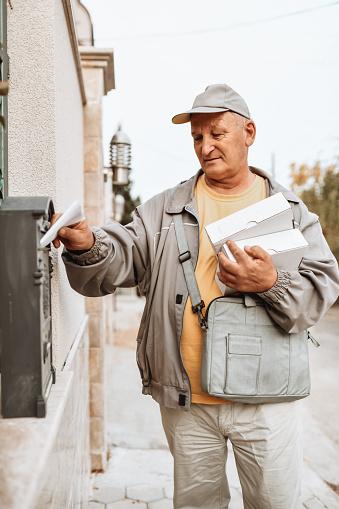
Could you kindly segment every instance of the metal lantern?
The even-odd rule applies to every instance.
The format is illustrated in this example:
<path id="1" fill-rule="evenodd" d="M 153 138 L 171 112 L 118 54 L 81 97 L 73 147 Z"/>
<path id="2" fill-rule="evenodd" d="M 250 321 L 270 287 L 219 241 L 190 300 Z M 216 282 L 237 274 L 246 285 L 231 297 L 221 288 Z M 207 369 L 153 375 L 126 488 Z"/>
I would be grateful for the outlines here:
<path id="1" fill-rule="evenodd" d="M 114 220 L 118 222 L 120 222 L 122 218 L 124 211 L 125 200 L 123 196 L 119 194 L 116 194 L 114 198 Z"/>
<path id="2" fill-rule="evenodd" d="M 113 136 L 110 145 L 110 165 L 112 169 L 113 173 L 113 184 L 126 185 L 129 183 L 129 172 L 131 169 L 131 143 L 129 137 L 121 130 L 121 126 L 119 126 L 117 133 Z"/>

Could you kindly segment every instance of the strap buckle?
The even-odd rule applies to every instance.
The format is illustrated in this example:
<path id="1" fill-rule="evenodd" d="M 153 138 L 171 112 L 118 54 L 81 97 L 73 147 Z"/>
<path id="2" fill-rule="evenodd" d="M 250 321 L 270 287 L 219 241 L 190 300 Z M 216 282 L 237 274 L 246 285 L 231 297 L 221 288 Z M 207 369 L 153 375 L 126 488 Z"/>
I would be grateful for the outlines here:
<path id="1" fill-rule="evenodd" d="M 207 329 L 207 324 L 205 316 L 202 311 L 202 310 L 205 306 L 203 299 L 198 305 L 194 306 L 192 306 L 192 309 L 193 313 L 198 313 L 198 320 L 201 327 Z"/>
<path id="2" fill-rule="evenodd" d="M 179 255 L 178 257 L 181 264 L 191 259 L 191 254 L 189 250 L 187 250 Z"/>

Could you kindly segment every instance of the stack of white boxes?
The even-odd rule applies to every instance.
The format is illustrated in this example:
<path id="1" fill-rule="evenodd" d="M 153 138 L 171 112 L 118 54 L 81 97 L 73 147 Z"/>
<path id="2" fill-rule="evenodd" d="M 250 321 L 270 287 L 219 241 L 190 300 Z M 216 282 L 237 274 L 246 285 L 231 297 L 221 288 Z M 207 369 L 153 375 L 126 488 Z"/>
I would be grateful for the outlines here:
<path id="1" fill-rule="evenodd" d="M 221 251 L 235 262 L 233 255 L 226 244 L 227 239 L 234 241 L 239 248 L 244 249 L 244 245 L 251 246 L 258 245 L 271 254 L 274 264 L 277 269 L 293 270 L 298 268 L 308 244 L 299 230 L 294 228 L 293 213 L 290 205 L 282 193 L 278 193 L 211 224 L 205 227 L 208 236 L 217 255 Z M 221 283 L 216 273 L 216 281 L 221 291 L 225 295 L 236 292 Z"/>

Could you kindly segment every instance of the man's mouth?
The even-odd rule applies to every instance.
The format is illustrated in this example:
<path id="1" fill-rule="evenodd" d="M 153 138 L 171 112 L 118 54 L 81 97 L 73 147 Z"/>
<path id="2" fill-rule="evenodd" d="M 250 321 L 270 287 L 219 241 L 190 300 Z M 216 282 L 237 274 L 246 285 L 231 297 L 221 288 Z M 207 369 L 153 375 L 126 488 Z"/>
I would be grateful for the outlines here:
<path id="1" fill-rule="evenodd" d="M 218 157 L 214 158 L 205 159 L 205 162 L 208 162 L 213 161 L 219 159 Z"/>

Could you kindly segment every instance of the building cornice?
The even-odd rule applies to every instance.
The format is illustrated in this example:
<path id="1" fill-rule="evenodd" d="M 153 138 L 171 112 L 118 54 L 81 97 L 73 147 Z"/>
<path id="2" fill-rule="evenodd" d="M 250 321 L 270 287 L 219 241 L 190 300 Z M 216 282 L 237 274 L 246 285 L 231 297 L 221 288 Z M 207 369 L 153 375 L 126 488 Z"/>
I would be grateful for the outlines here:
<path id="1" fill-rule="evenodd" d="M 106 48 L 99 48 L 92 46 L 79 46 L 81 61 L 83 67 L 99 67 L 103 69 L 104 75 L 104 94 L 106 95 L 110 90 L 115 89 L 114 55 L 112 49 Z"/>
<path id="2" fill-rule="evenodd" d="M 74 60 L 76 68 L 82 100 L 83 104 L 85 105 L 87 101 L 86 97 L 84 81 L 83 79 L 81 62 L 79 50 L 77 37 L 75 27 L 75 21 L 72 7 L 71 0 L 62 0 L 63 5 L 70 39 Z"/>

